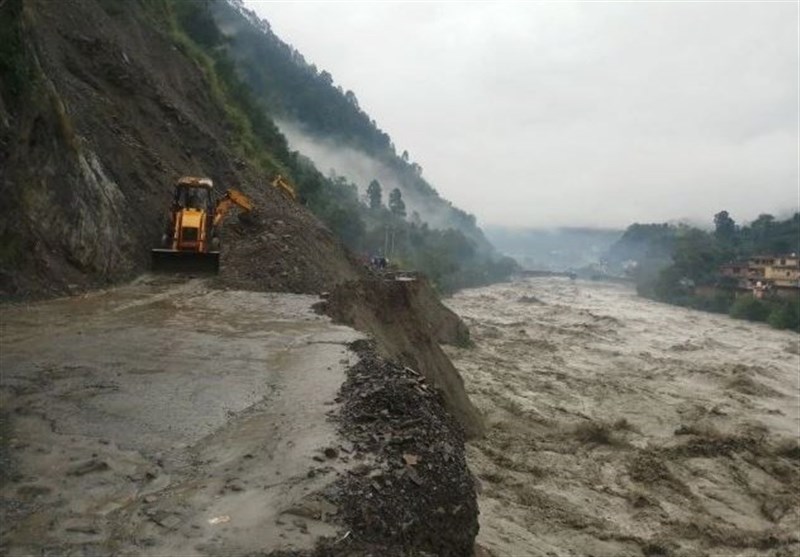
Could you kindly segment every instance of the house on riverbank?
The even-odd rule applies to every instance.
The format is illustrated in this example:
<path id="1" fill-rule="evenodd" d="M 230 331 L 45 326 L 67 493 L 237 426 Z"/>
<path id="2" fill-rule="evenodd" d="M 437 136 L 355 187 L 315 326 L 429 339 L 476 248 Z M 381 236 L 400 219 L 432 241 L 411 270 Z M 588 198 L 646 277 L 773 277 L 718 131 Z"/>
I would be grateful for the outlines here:
<path id="1" fill-rule="evenodd" d="M 720 267 L 720 283 L 737 289 L 750 291 L 757 297 L 763 297 L 767 292 L 783 297 L 794 297 L 800 293 L 800 257 L 797 253 L 783 255 L 756 255 L 745 261 L 734 262 Z"/>

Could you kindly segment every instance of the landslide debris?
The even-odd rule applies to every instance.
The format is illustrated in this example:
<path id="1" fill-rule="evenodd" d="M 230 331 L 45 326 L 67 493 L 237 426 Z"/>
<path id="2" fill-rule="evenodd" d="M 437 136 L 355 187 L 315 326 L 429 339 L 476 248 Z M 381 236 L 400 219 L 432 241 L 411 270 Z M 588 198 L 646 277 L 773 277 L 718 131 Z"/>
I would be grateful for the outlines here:
<path id="1" fill-rule="evenodd" d="M 257 207 L 255 211 L 238 219 L 230 219 L 223 230 L 222 238 L 225 248 L 222 253 L 220 274 L 217 283 L 221 287 L 259 291 L 280 291 L 298 293 L 318 294 L 334 288 L 337 284 L 356 279 L 360 276 L 360 270 L 352 257 L 327 228 L 303 207 L 282 197 Z"/>
<path id="2" fill-rule="evenodd" d="M 467 467 L 463 450 L 464 437 L 461 428 L 445 410 L 440 397 L 416 370 L 391 363 L 378 356 L 363 340 L 351 344 L 362 360 L 348 371 L 348 378 L 341 390 L 344 404 L 340 419 L 342 433 L 355 444 L 356 450 L 363 448 L 374 456 L 375 460 L 344 480 L 338 499 L 344 511 L 344 519 L 357 539 L 431 552 L 441 556 L 461 556 L 470 554 L 478 530 L 477 505 L 472 477 Z"/>
<path id="3" fill-rule="evenodd" d="M 311 552 L 272 552 L 269 556 L 388 555 L 429 555 L 461 557 L 473 554 L 474 539 L 478 530 L 478 511 L 473 478 L 467 466 L 463 449 L 463 430 L 445 410 L 440 396 L 416 370 L 389 362 L 376 353 L 374 342 L 358 340 L 349 346 L 361 357 L 358 363 L 347 371 L 347 379 L 340 392 L 341 410 L 334 418 L 342 435 L 351 444 L 339 449 L 349 458 L 360 462 L 326 491 L 325 497 L 339 509 L 336 518 L 347 530 L 343 536 L 325 539 Z"/>

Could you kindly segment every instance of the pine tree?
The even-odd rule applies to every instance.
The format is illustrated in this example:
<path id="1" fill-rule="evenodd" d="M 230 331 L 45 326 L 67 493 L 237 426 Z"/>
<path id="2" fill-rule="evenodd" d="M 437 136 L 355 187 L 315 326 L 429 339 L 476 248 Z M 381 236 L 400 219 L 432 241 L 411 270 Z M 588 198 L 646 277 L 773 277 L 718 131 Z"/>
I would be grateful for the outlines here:
<path id="1" fill-rule="evenodd" d="M 367 193 L 369 202 L 369 207 L 374 210 L 380 209 L 382 205 L 382 189 L 380 183 L 374 178 L 370 183 L 367 189 Z"/>
<path id="2" fill-rule="evenodd" d="M 405 218 L 406 214 L 406 207 L 404 202 L 402 198 L 402 193 L 398 188 L 394 188 L 391 192 L 389 198 L 389 208 L 392 213 L 396 216 L 401 218 Z"/>

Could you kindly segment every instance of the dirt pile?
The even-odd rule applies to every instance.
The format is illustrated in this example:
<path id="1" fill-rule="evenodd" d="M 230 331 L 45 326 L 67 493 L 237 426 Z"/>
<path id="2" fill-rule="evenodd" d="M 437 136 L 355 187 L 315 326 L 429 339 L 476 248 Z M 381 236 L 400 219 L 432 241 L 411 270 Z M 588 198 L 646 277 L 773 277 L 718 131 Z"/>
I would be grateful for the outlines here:
<path id="1" fill-rule="evenodd" d="M 223 287 L 262 291 L 282 291 L 319 294 L 330 290 L 340 283 L 359 278 L 360 272 L 357 264 L 332 233 L 315 218 L 310 218 L 306 209 L 295 203 L 282 198 L 257 208 L 255 212 L 238 219 L 231 219 L 223 231 L 222 239 L 226 247 L 221 257 L 221 272 L 217 284 Z"/>
<path id="2" fill-rule="evenodd" d="M 348 371 L 348 379 L 341 391 L 345 401 L 341 419 L 343 433 L 358 446 L 375 455 L 375 461 L 361 468 L 344 482 L 343 497 L 352 499 L 347 506 L 346 522 L 368 541 L 388 543 L 444 555 L 462 556 L 470 553 L 477 530 L 477 508 L 472 479 L 461 450 L 464 440 L 461 428 L 445 410 L 439 396 L 414 369 L 399 367 L 378 357 L 361 341 L 353 344 L 362 361 Z"/>
<path id="3" fill-rule="evenodd" d="M 462 378 L 437 342 L 464 345 L 469 342 L 468 330 L 457 315 L 442 305 L 426 281 L 422 279 L 409 281 L 385 280 L 379 276 L 360 281 L 344 283 L 334 288 L 319 309 L 336 320 L 372 334 L 382 355 L 422 373 L 433 388 L 440 390 L 447 408 L 462 425 L 468 437 L 480 436 L 483 431 L 483 424 L 480 416 L 466 394 Z"/>
<path id="4" fill-rule="evenodd" d="M 347 536 L 327 540 L 318 547 L 313 555 L 365 555 L 377 550 L 389 555 L 426 554 L 459 557 L 471 554 L 478 528 L 477 505 L 472 478 L 464 459 L 462 429 L 445 410 L 438 395 L 415 370 L 390 363 L 376 354 L 371 342 L 357 341 L 350 346 L 360 355 L 360 362 L 348 370 L 348 378 L 339 395 L 344 407 L 336 417 L 342 435 L 353 444 L 341 449 L 360 462 L 327 491 L 327 496 L 340 510 L 338 517 L 347 528 Z"/>

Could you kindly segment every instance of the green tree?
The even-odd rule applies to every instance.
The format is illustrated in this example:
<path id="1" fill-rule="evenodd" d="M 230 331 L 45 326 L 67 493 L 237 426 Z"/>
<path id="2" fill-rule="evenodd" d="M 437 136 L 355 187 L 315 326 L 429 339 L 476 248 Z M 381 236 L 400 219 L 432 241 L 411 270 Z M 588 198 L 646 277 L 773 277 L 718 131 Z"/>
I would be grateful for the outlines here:
<path id="1" fill-rule="evenodd" d="M 724 210 L 714 215 L 715 230 L 714 235 L 718 241 L 726 245 L 732 245 L 736 238 L 736 224 L 727 211 Z"/>
<path id="2" fill-rule="evenodd" d="M 771 312 L 770 306 L 764 301 L 749 296 L 737 299 L 731 307 L 729 313 L 733 318 L 744 319 L 752 321 L 766 321 Z"/>
<path id="3" fill-rule="evenodd" d="M 698 229 L 691 228 L 683 232 L 677 239 L 673 255 L 674 266 L 681 278 L 686 277 L 698 283 L 709 283 L 716 277 L 718 267 L 722 262 L 723 256 L 715 243 L 714 238 L 705 232 Z"/>
<path id="4" fill-rule="evenodd" d="M 392 213 L 396 216 L 400 218 L 405 218 L 406 214 L 406 207 L 404 202 L 402 198 L 402 193 L 398 188 L 394 188 L 391 192 L 389 198 L 389 208 Z"/>
<path id="5" fill-rule="evenodd" d="M 792 300 L 786 300 L 776 306 L 767 318 L 768 323 L 774 328 L 783 329 L 792 329 L 800 333 L 800 300 L 796 299 Z"/>
<path id="6" fill-rule="evenodd" d="M 761 214 L 749 225 L 749 233 L 752 244 L 752 248 L 757 251 L 768 242 L 771 235 L 771 231 L 775 223 L 775 219 L 773 215 L 767 214 Z"/>
<path id="7" fill-rule="evenodd" d="M 367 193 L 369 201 L 369 207 L 374 210 L 379 210 L 382 206 L 382 189 L 380 183 L 374 178 L 370 183 L 367 189 Z"/>
<path id="8" fill-rule="evenodd" d="M 225 37 L 216 24 L 210 9 L 212 0 L 196 0 L 189 2 L 173 2 L 172 5 L 177 19 L 180 25 L 192 39 L 198 44 L 207 48 L 218 46 L 224 42 Z"/>

